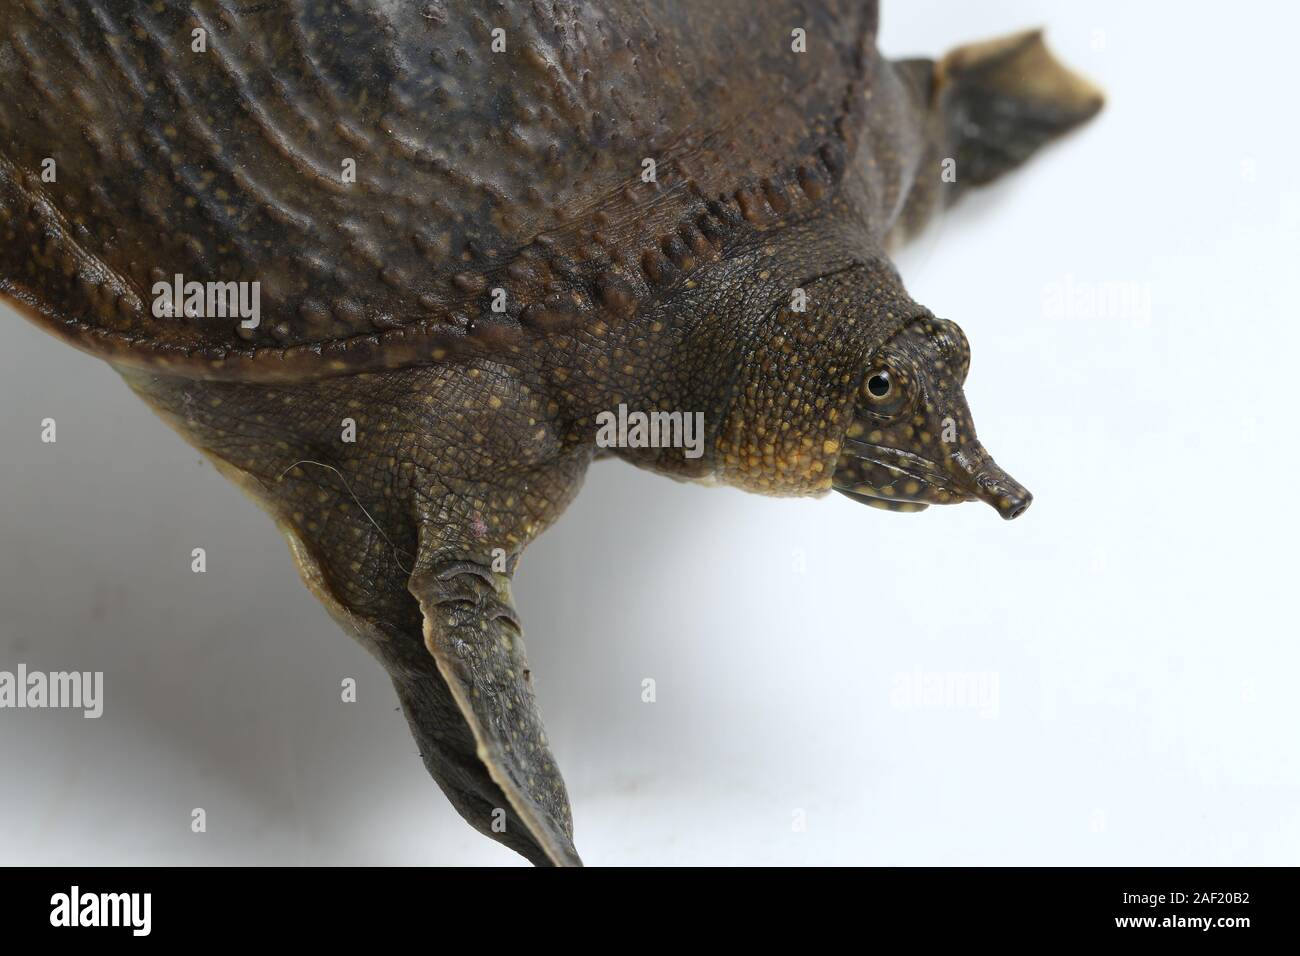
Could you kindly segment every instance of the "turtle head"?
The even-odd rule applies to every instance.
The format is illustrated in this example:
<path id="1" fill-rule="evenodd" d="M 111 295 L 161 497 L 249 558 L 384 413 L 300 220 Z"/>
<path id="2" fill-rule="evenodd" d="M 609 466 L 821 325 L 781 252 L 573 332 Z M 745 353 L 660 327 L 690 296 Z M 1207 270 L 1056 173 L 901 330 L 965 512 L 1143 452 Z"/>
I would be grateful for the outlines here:
<path id="1" fill-rule="evenodd" d="M 1033 500 L 1029 492 L 996 464 L 977 439 L 962 387 L 969 369 L 970 351 L 965 335 L 955 323 L 928 315 L 919 317 L 896 333 L 874 354 L 859 387 L 853 419 L 847 429 L 842 449 L 833 474 L 833 487 L 850 498 L 883 509 L 906 512 L 923 510 L 930 504 L 946 504 L 979 499 L 991 504 L 1006 520 L 1021 515 Z"/>

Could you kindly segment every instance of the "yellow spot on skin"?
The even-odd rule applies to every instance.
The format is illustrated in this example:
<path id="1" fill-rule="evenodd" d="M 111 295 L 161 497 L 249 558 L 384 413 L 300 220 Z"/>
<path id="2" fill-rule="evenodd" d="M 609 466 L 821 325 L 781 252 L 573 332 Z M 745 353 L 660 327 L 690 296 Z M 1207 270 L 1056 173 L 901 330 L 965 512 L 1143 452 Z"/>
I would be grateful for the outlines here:
<path id="1" fill-rule="evenodd" d="M 824 452 L 828 455 L 832 455 L 838 453 L 840 446 L 838 441 L 829 439 L 824 441 L 823 447 Z"/>

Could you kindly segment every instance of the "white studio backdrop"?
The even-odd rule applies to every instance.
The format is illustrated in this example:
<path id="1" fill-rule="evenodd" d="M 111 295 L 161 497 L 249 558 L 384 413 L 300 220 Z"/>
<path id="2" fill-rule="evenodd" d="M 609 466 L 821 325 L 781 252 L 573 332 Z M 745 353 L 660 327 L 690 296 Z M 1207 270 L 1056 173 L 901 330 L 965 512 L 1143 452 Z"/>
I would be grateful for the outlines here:
<path id="1" fill-rule="evenodd" d="M 516 588 L 542 710 L 573 801 L 577 847 L 589 864 L 1296 864 L 1300 859 L 1295 616 L 1297 304 L 1300 299 L 1300 136 L 1293 118 L 1295 11 L 1272 3 L 883 2 L 882 47 L 888 55 L 938 54 L 957 44 L 1042 24 L 1056 53 L 1109 92 L 1100 118 L 995 187 L 973 194 L 898 259 L 913 298 L 965 327 L 975 354 L 966 392 L 986 446 L 1037 498 L 1026 517 L 1007 525 L 983 504 L 890 515 L 841 499 L 773 500 L 670 482 L 611 461 L 595 465 L 575 506 L 526 554 Z M 0 668 L 103 670 L 107 692 L 103 719 L 66 711 L 0 711 L 0 864 L 523 864 L 462 822 L 424 772 L 383 670 L 334 625 L 304 588 L 272 523 L 134 398 L 109 368 L 4 312 L 0 336 Z M 924 690 L 945 679 L 971 681 L 973 701 L 931 701 Z M 43 417 L 59 421 L 56 446 L 38 441 Z M 193 546 L 207 548 L 208 573 L 189 572 Z M 192 807 L 207 810 L 208 833 L 190 833 Z M 339 701 L 344 677 L 358 680 L 358 702 Z M 641 702 L 643 679 L 656 680 L 656 703 Z"/>

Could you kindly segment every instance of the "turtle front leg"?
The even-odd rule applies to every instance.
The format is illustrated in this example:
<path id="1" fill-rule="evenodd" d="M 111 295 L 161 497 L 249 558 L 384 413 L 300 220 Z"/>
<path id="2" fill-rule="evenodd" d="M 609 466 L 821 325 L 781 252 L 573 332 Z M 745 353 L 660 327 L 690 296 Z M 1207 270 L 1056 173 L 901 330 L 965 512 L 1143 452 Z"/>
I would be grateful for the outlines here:
<path id="1" fill-rule="evenodd" d="M 421 369 L 278 386 L 196 381 L 124 372 L 130 386 L 277 519 L 307 585 L 345 629 L 382 662 L 390 675 L 426 767 L 460 814 L 480 831 L 540 865 L 578 865 L 566 790 L 545 739 L 509 585 L 523 549 L 562 512 L 579 488 L 593 449 L 573 439 L 556 418 L 556 407 L 498 367 L 475 370 Z"/>
<path id="2" fill-rule="evenodd" d="M 585 447 L 543 466 L 499 473 L 473 484 L 473 493 L 452 492 L 435 500 L 421 519 L 417 563 L 408 584 L 423 613 L 423 642 L 474 738 L 477 759 L 505 801 L 457 807 L 471 824 L 539 864 L 581 865 L 572 841 L 572 819 L 565 785 L 550 750 L 536 702 L 520 624 L 511 595 L 511 579 L 522 549 L 559 513 L 579 487 L 591 451 Z M 402 695 L 408 718 L 432 774 L 440 780 L 438 737 L 441 726 L 440 701 L 423 699 L 428 683 L 420 680 Z"/>

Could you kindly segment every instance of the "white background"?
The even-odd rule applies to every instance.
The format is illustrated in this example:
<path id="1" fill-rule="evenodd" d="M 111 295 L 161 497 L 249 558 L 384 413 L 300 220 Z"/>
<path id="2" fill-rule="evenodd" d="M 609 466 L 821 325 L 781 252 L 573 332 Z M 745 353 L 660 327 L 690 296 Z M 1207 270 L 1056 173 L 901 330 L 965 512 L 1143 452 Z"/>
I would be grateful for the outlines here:
<path id="1" fill-rule="evenodd" d="M 884 2 L 882 48 L 892 56 L 924 53 L 1041 23 L 1059 54 L 1109 91 L 1108 110 L 1092 125 L 954 211 L 898 261 L 914 297 L 965 327 L 975 353 L 967 393 L 985 444 L 1037 497 L 1026 517 L 1008 525 L 982 504 L 895 516 L 831 498 L 781 501 L 673 483 L 612 462 L 594 466 L 577 504 L 526 556 L 516 590 L 550 739 L 571 788 L 578 847 L 588 864 L 1295 864 L 1300 861 L 1295 581 L 1300 193 L 1296 173 L 1294 12 L 1274 3 Z M 272 523 L 134 398 L 111 370 L 6 313 L 0 327 L 0 668 L 104 670 L 108 703 L 98 722 L 67 712 L 0 711 L 0 863 L 523 863 L 462 823 L 424 772 L 385 674 L 308 596 Z M 902 706 L 897 680 L 914 672 L 996 674 L 997 708 Z M 1052 292 L 1071 282 L 1077 290 L 1128 283 L 1151 303 L 1098 316 L 1052 308 Z M 57 418 L 58 444 L 40 444 L 39 421 Z M 193 546 L 208 549 L 208 574 L 188 570 Z M 190 808 L 207 809 L 208 833 L 190 833 Z M 360 701 L 340 703 L 340 680 L 356 677 Z M 641 703 L 643 678 L 657 680 L 658 702 Z"/>

